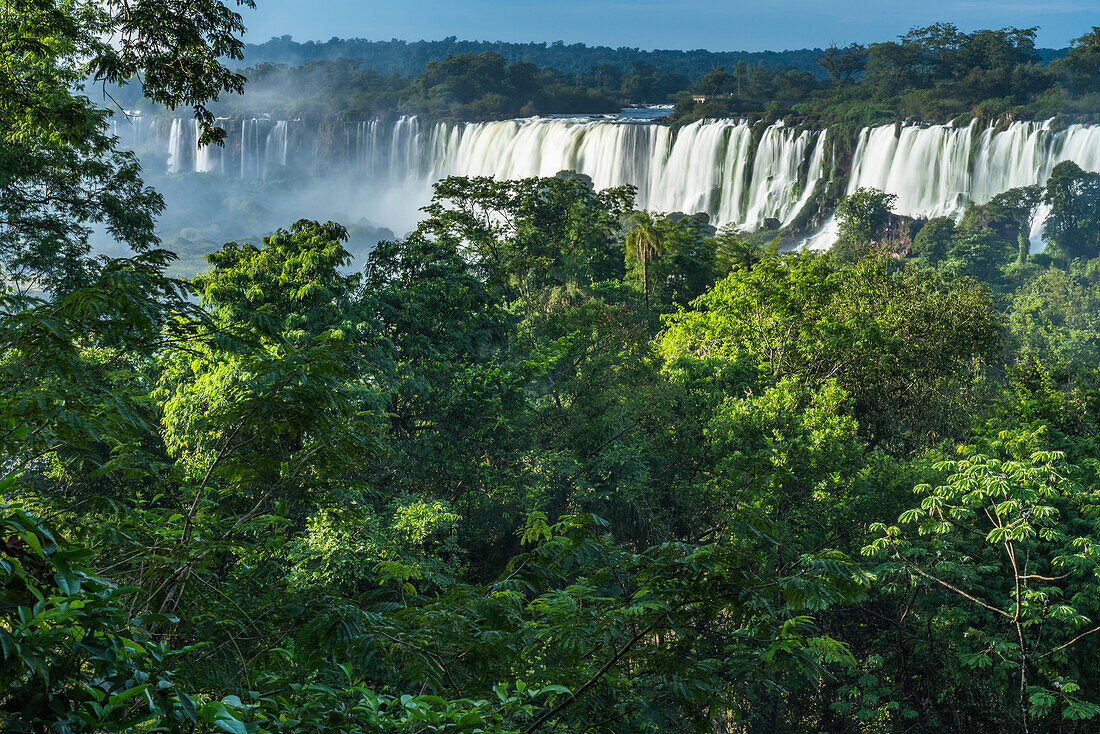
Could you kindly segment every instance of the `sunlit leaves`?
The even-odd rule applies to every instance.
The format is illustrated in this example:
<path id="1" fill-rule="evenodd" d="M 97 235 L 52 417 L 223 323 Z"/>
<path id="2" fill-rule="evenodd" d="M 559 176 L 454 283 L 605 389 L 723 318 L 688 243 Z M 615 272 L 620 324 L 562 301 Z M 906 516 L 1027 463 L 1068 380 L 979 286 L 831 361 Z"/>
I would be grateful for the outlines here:
<path id="1" fill-rule="evenodd" d="M 737 269 L 692 304 L 692 308 L 672 315 L 659 342 L 662 354 L 670 361 L 685 357 L 737 361 L 743 352 L 752 355 L 775 379 L 792 378 L 809 387 L 833 378 L 848 395 L 863 435 L 874 445 L 904 446 L 929 432 L 939 431 L 956 419 L 940 396 L 954 390 L 964 389 L 998 340 L 999 322 L 988 289 L 966 280 L 946 281 L 912 267 L 897 267 L 883 259 L 866 259 L 846 268 L 835 260 L 806 253 L 779 259 L 764 259 L 749 271 Z"/>

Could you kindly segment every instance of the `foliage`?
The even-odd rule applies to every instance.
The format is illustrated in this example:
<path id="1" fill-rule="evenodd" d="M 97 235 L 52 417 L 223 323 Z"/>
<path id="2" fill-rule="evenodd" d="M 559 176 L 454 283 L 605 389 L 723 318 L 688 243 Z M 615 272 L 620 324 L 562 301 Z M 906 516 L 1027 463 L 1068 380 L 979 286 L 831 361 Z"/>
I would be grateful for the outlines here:
<path id="1" fill-rule="evenodd" d="M 1019 251 L 1016 245 L 1010 241 L 1000 237 L 992 229 L 971 229 L 961 226 L 952 234 L 944 268 L 960 275 L 967 275 L 986 282 L 995 282 L 1000 277 L 1003 267 L 1008 264 Z"/>
<path id="2" fill-rule="evenodd" d="M 1049 241 L 1052 254 L 1065 260 L 1092 259 L 1100 253 L 1100 174 L 1082 171 L 1073 161 L 1065 161 L 1054 168 L 1047 182 L 1043 201 L 1051 208 L 1051 212 L 1045 224 L 1044 237 Z"/>
<path id="3" fill-rule="evenodd" d="M 566 44 L 560 41 L 520 43 L 470 41 L 449 37 L 436 41 L 378 41 L 334 38 L 324 42 L 294 42 L 290 36 L 280 36 L 262 43 L 246 45 L 245 60 L 252 64 L 265 62 L 293 65 L 304 65 L 314 61 L 348 59 L 361 60 L 366 67 L 382 73 L 393 70 L 402 75 L 418 73 L 428 61 L 442 61 L 449 55 L 497 52 L 508 62 L 527 61 L 569 74 L 582 74 L 590 71 L 627 73 L 640 66 L 652 67 L 664 72 L 698 77 L 721 65 L 733 68 L 740 62 L 747 64 L 761 62 L 770 67 L 792 66 L 805 70 L 817 68 L 813 50 L 752 52 L 738 51 L 729 52 L 662 50 L 645 51 L 638 48 L 591 46 L 582 43 Z"/>
<path id="4" fill-rule="evenodd" d="M 139 77 L 144 95 L 171 108 L 190 104 L 203 127 L 203 142 L 216 142 L 225 136 L 205 104 L 222 92 L 241 91 L 244 78 L 223 67 L 221 58 L 239 58 L 242 44 L 236 37 L 243 29 L 240 17 L 221 2 L 205 2 L 182 11 L 174 1 L 150 0 L 133 7 L 125 1 L 59 3 L 52 0 L 11 0 L 0 15 L 0 256 L 3 262 L 2 278 L 21 292 L 69 293 L 92 282 L 99 267 L 89 255 L 88 239 L 94 225 L 105 229 L 114 239 L 140 252 L 154 248 L 153 219 L 163 206 L 161 197 L 143 185 L 135 156 L 115 150 L 107 126 L 108 111 L 95 107 L 84 93 L 89 85 L 124 82 Z M 252 6 L 251 0 L 239 0 L 238 5 Z"/>
<path id="5" fill-rule="evenodd" d="M 833 377 L 854 402 L 853 410 L 865 435 L 874 443 L 908 440 L 926 431 L 940 431 L 950 424 L 941 396 L 962 387 L 953 381 L 987 356 L 997 341 L 999 325 L 988 289 L 962 279 L 947 283 L 914 267 L 894 267 L 888 259 L 866 259 L 849 268 L 832 259 L 801 255 L 780 260 L 763 260 L 749 272 L 736 270 L 694 303 L 695 309 L 672 315 L 660 348 L 668 360 L 685 353 L 701 358 L 736 359 L 743 351 L 753 355 L 776 380 L 794 376 L 804 386 L 820 386 Z"/>
<path id="6" fill-rule="evenodd" d="M 550 289 L 583 290 L 594 283 L 620 276 L 623 268 L 622 244 L 616 240 L 620 224 L 633 199 L 633 190 L 627 186 L 596 192 L 588 178 L 567 172 L 555 177 L 499 182 L 489 178 L 447 178 L 436 185 L 432 204 L 425 208 L 427 216 L 418 229 L 421 234 L 455 246 L 468 255 L 477 272 L 493 284 L 505 287 L 506 298 L 530 296 Z"/>
<path id="7" fill-rule="evenodd" d="M 839 226 L 837 242 L 832 246 L 832 251 L 841 258 L 856 259 L 881 244 L 881 238 L 891 220 L 891 211 L 897 196 L 873 189 L 860 188 L 843 199 L 837 206 L 835 214 Z"/>
<path id="8" fill-rule="evenodd" d="M 1100 455 L 1095 175 L 1062 163 L 1045 189 L 1016 188 L 952 221 L 924 222 L 906 261 L 887 193 L 861 189 L 841 203 L 837 254 L 787 253 L 711 228 L 705 217 L 636 212 L 630 187 L 599 191 L 576 174 L 511 181 L 444 179 L 416 232 L 373 248 L 361 273 L 349 273 L 348 229 L 305 219 L 260 239 L 225 243 L 189 284 L 164 275 L 174 258 L 150 234 L 161 201 L 105 132 L 105 116 L 80 91 L 88 72 L 114 82 L 140 72 L 147 99 L 190 105 L 209 123 L 207 104 L 240 81 L 215 60 L 239 52 L 239 18 L 221 3 L 55 4 L 34 0 L 0 16 L 1 256 L 7 286 L 0 307 L 0 686 L 0 726 L 6 731 L 441 732 L 658 731 L 1088 731 L 1100 710 L 1096 549 Z M 1074 95 L 1088 89 L 1095 33 L 1080 39 L 1061 65 L 1038 68 L 1031 29 L 964 32 L 940 23 L 882 45 L 829 52 L 830 95 L 873 94 L 868 117 L 918 104 L 928 90 L 953 90 L 961 104 L 1010 92 L 1032 102 L 1055 73 Z M 434 62 L 416 82 L 419 98 L 454 114 L 492 114 L 551 89 L 561 77 L 484 54 Z M 703 78 L 726 110 L 774 90 L 776 106 L 824 86 L 807 72 L 737 64 Z M 640 63 L 627 75 L 602 67 L 584 78 L 610 94 L 651 95 L 678 81 Z M 1023 244 L 1041 200 L 1051 208 L 1048 254 L 1028 260 Z M 88 231 L 102 225 L 134 250 L 127 258 L 90 259 Z M 317 72 L 364 80 L 352 64 L 335 63 Z"/>
<path id="9" fill-rule="evenodd" d="M 676 103 L 672 119 L 678 124 L 718 117 L 798 120 L 814 127 L 888 124 L 906 118 L 943 121 L 969 116 L 984 120 L 1006 115 L 1044 120 L 1056 114 L 1079 114 L 1090 120 L 1098 112 L 1094 33 L 1085 34 L 1068 49 L 1036 49 L 1034 28 L 982 29 L 967 33 L 946 22 L 912 29 L 895 41 L 779 52 L 722 52 L 594 48 L 582 45 L 459 41 L 454 38 L 417 42 L 346 39 L 300 43 L 283 36 L 247 48 L 249 92 L 242 97 L 229 97 L 215 108 L 225 116 L 276 110 L 286 118 L 319 113 L 361 119 L 393 114 L 419 114 L 448 119 L 483 120 L 538 114 L 611 112 L 631 104 Z M 123 104 L 132 106 L 141 99 L 137 87 L 111 91 Z"/>
<path id="10" fill-rule="evenodd" d="M 18 506 L 0 502 L 0 705 L 0 723 L 7 732 L 132 730 L 175 731 L 183 721 L 198 722 L 194 702 L 174 684 L 169 651 L 149 637 L 148 627 L 169 620 L 151 615 L 133 621 L 122 609 L 125 597 L 137 590 L 120 588 L 96 576 L 83 564 L 91 554 L 62 542 L 43 522 Z M 18 478 L 10 475 L 0 483 L 0 492 L 11 493 Z"/>
<path id="11" fill-rule="evenodd" d="M 925 222 L 918 231 L 911 246 L 911 255 L 921 264 L 930 267 L 937 267 L 947 257 L 955 231 L 955 221 L 949 217 L 936 217 Z"/>
<path id="12" fill-rule="evenodd" d="M 1044 270 L 1016 291 L 1009 322 L 1013 335 L 1020 342 L 1019 350 L 1021 355 L 1039 364 L 1074 368 L 1095 363 L 1098 356 L 1096 336 L 1099 332 L 1095 323 L 1100 313 L 1092 274 L 1079 264 L 1069 270 L 1053 269 Z"/>
<path id="13" fill-rule="evenodd" d="M 676 214 L 656 218 L 644 211 L 631 216 L 631 227 L 624 236 L 627 277 L 629 281 L 640 279 L 646 308 L 650 308 L 650 296 L 664 309 L 677 305 L 685 305 L 704 291 L 712 281 L 717 258 L 715 240 L 710 237 L 714 232 L 705 213 L 688 216 Z"/>
<path id="14" fill-rule="evenodd" d="M 650 280 L 648 273 L 648 265 L 655 260 L 659 260 L 664 253 L 664 246 L 661 235 L 657 231 L 654 220 L 647 212 L 643 211 L 633 217 L 633 228 L 626 234 L 625 243 L 628 260 L 637 264 L 641 271 L 641 283 L 644 296 L 645 307 L 649 309 Z"/>
<path id="15" fill-rule="evenodd" d="M 1089 622 L 1097 613 L 1088 588 L 1094 577 L 1094 542 L 1091 536 L 1070 533 L 1061 513 L 1092 515 L 1091 501 L 1069 483 L 1060 452 L 1036 452 L 1021 460 L 1006 460 L 975 454 L 935 467 L 949 476 L 941 486 L 919 485 L 914 492 L 925 496 L 919 505 L 901 514 L 898 526 L 876 525 L 882 536 L 865 549 L 865 553 L 892 556 L 878 573 L 901 575 L 915 585 L 934 584 L 938 592 L 955 596 L 969 613 L 953 622 L 965 628 L 960 654 L 962 665 L 989 675 L 997 699 L 1019 708 L 1017 720 L 1026 732 L 1032 726 L 1051 727 L 1057 719 L 1088 720 L 1100 713 L 1095 703 L 1078 697 L 1081 688 L 1075 674 L 1092 656 L 1073 648 L 1099 629 Z M 899 525 L 915 526 L 917 537 L 903 531 Z"/>

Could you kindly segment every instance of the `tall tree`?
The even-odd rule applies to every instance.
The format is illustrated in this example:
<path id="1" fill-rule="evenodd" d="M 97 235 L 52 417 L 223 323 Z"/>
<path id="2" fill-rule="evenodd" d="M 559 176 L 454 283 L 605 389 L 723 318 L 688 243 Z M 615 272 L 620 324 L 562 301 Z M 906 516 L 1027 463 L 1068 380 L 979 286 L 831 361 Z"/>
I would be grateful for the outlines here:
<path id="1" fill-rule="evenodd" d="M 860 188 L 840 201 L 836 210 L 836 218 L 839 226 L 838 239 L 830 251 L 848 260 L 857 259 L 878 244 L 891 220 L 892 208 L 897 199 L 896 195 L 874 189 Z"/>
<path id="2" fill-rule="evenodd" d="M 225 91 L 241 91 L 245 78 L 223 66 L 222 58 L 239 58 L 243 46 L 238 37 L 243 28 L 240 16 L 218 1 L 187 5 L 171 0 L 64 2 L 52 0 L 11 0 L 0 8 L 0 196 L 0 263 L 5 281 L 24 291 L 63 294 L 90 283 L 98 266 L 89 255 L 92 228 L 101 227 L 107 235 L 141 253 L 156 246 L 152 221 L 163 205 L 159 196 L 143 186 L 135 156 L 116 151 L 108 126 L 108 113 L 86 96 L 97 83 L 122 83 L 137 77 L 147 98 L 171 107 L 191 104 L 203 128 L 203 142 L 217 142 L 226 132 L 215 127 L 206 103 Z M 236 4 L 251 7 L 253 0 L 239 0 Z"/>
<path id="3" fill-rule="evenodd" d="M 854 76 L 863 72 L 866 66 L 867 56 L 867 51 L 864 45 L 853 43 L 843 48 L 832 45 L 821 53 L 818 57 L 818 63 L 830 76 L 837 83 L 846 83 L 851 82 Z"/>
<path id="4" fill-rule="evenodd" d="M 1100 254 L 1100 173 L 1085 172 L 1073 161 L 1064 161 L 1053 168 L 1046 185 L 1043 201 L 1052 209 L 1046 223 L 1044 236 L 1050 245 L 1052 253 L 1066 260 L 1081 259 L 1090 259 Z"/>
<path id="5" fill-rule="evenodd" d="M 649 212 L 643 210 L 632 215 L 631 220 L 632 228 L 627 232 L 625 240 L 627 256 L 639 264 L 641 268 L 641 276 L 645 307 L 648 311 L 650 307 L 650 291 L 649 266 L 664 254 L 664 244 L 659 234 L 655 220 Z"/>

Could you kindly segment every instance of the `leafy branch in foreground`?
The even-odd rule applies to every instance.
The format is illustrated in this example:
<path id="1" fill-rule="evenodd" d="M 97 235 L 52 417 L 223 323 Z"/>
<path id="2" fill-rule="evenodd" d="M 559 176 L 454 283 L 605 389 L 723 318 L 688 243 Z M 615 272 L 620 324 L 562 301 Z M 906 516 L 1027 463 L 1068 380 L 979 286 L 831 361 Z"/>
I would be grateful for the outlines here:
<path id="1" fill-rule="evenodd" d="M 1092 499 L 1067 479 L 1072 468 L 1065 465 L 1063 452 L 1039 451 L 1020 459 L 1003 459 L 977 454 L 934 466 L 948 476 L 941 486 L 920 485 L 913 491 L 923 496 L 920 505 L 901 513 L 898 526 L 873 525 L 880 537 L 864 549 L 864 553 L 885 558 L 877 573 L 886 579 L 897 574 L 913 585 L 931 585 L 943 595 L 954 596 L 971 609 L 964 623 L 968 642 L 964 665 L 993 674 L 999 683 L 999 694 L 1016 700 L 1021 728 L 1028 732 L 1052 716 L 1067 719 L 1090 719 L 1100 714 L 1099 706 L 1074 694 L 1081 688 L 1065 667 L 1067 650 L 1085 637 L 1100 632 L 1095 604 L 1097 543 L 1092 536 L 1067 534 L 1066 518 L 1091 509 Z M 916 535 L 905 531 L 905 525 L 916 529 Z"/>

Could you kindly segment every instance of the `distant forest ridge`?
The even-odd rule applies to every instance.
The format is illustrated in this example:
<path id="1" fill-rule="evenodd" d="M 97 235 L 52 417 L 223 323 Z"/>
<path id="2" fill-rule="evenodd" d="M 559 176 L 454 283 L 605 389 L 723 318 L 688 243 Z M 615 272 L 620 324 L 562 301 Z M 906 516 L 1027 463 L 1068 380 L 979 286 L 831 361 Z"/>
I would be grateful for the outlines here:
<path id="1" fill-rule="evenodd" d="M 270 63 L 297 66 L 316 61 L 334 61 L 342 58 L 360 60 L 363 68 L 406 76 L 422 73 L 429 61 L 442 61 L 449 55 L 497 52 L 509 63 L 530 62 L 542 67 L 552 67 L 566 74 L 578 74 L 600 66 L 611 66 L 630 71 L 636 63 L 648 64 L 660 71 L 679 73 L 695 79 L 718 66 L 732 67 L 740 61 L 750 64 L 760 63 L 766 68 L 792 68 L 810 72 L 822 80 L 829 77 L 818 63 L 821 48 L 761 52 L 690 50 L 645 50 L 627 47 L 589 46 L 583 43 L 567 44 L 561 41 L 520 43 L 477 41 L 461 41 L 452 36 L 438 41 L 378 41 L 334 38 L 323 42 L 296 42 L 288 34 L 259 44 L 247 44 L 242 66 Z M 1066 55 L 1068 49 L 1035 49 L 1043 65 Z"/>

